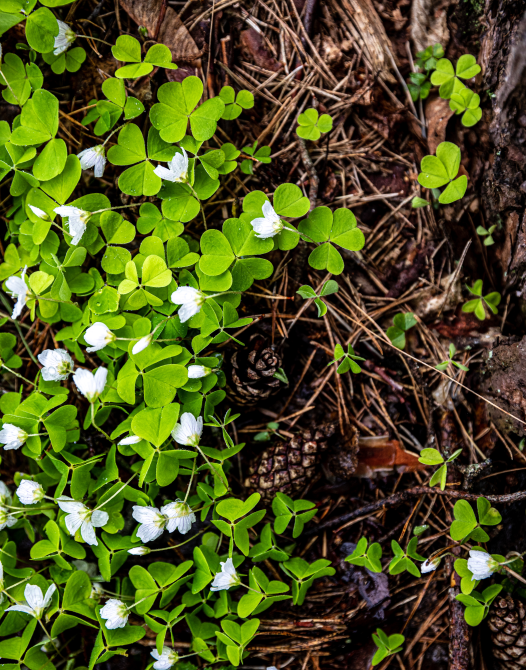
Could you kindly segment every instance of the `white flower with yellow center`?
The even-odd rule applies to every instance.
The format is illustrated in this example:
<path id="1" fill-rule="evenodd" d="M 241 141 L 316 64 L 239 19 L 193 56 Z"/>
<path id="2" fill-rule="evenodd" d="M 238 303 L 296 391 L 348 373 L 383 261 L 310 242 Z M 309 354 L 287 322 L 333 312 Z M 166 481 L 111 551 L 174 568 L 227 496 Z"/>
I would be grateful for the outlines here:
<path id="1" fill-rule="evenodd" d="M 74 363 L 69 353 L 64 349 L 57 349 L 53 350 L 47 349 L 38 355 L 39 362 L 44 366 L 41 371 L 42 377 L 45 381 L 61 381 L 67 379 L 74 369 Z"/>
<path id="2" fill-rule="evenodd" d="M 56 589 L 56 585 L 51 583 L 44 596 L 40 587 L 36 585 L 27 584 L 24 591 L 24 596 L 27 604 L 25 605 L 19 604 L 10 607 L 5 611 L 14 611 L 28 614 L 38 619 L 42 617 L 45 609 L 49 606 L 52 597 Z"/>
<path id="3" fill-rule="evenodd" d="M 5 423 L 0 431 L 0 444 L 4 444 L 4 450 L 18 449 L 23 445 L 29 436 L 26 431 L 10 423 Z"/>
<path id="4" fill-rule="evenodd" d="M 88 544 L 94 546 L 98 545 L 94 529 L 97 527 L 102 527 L 108 523 L 109 517 L 108 513 L 101 510 L 91 510 L 82 503 L 74 500 L 66 496 L 62 496 L 56 501 L 62 511 L 66 512 L 65 523 L 68 530 L 73 537 L 80 528 L 80 533 L 84 541 Z"/>
<path id="5" fill-rule="evenodd" d="M 103 176 L 104 171 L 107 160 L 105 154 L 105 148 L 102 144 L 82 151 L 76 156 L 79 158 L 81 167 L 84 170 L 94 167 L 94 176 L 98 178 Z"/>
<path id="6" fill-rule="evenodd" d="M 175 183 L 186 183 L 188 180 L 188 169 L 189 163 L 187 154 L 184 148 L 182 148 L 182 153 L 176 153 L 171 161 L 168 162 L 168 168 L 159 165 L 154 169 L 154 173 L 163 180 Z"/>
<path id="7" fill-rule="evenodd" d="M 191 529 L 192 524 L 196 522 L 196 517 L 192 510 L 188 504 L 179 499 L 160 508 L 162 513 L 168 518 L 167 529 L 169 533 L 173 532 L 177 529 L 181 534 L 185 534 Z"/>
<path id="8" fill-rule="evenodd" d="M 96 322 L 85 331 L 84 336 L 85 341 L 92 346 L 87 348 L 87 352 L 90 353 L 98 351 L 104 348 L 108 344 L 113 343 L 116 339 L 115 334 L 111 331 L 107 325 L 101 322 Z"/>
<path id="9" fill-rule="evenodd" d="M 106 620 L 106 628 L 109 630 L 125 627 L 127 623 L 129 615 L 129 611 L 126 605 L 121 601 L 113 598 L 108 600 L 104 606 L 100 611 L 100 617 Z"/>
<path id="10" fill-rule="evenodd" d="M 251 224 L 258 238 L 263 239 L 271 238 L 278 234 L 283 230 L 284 224 L 274 210 L 268 199 L 263 205 L 262 209 L 263 217 L 256 218 L 251 221 Z"/>
<path id="11" fill-rule="evenodd" d="M 174 304 L 181 305 L 178 314 L 181 322 L 184 323 L 200 311 L 202 306 L 206 299 L 206 297 L 200 290 L 190 287 L 180 287 L 172 293 L 171 300 Z"/>
<path id="12" fill-rule="evenodd" d="M 12 319 L 17 319 L 20 315 L 24 306 L 31 295 L 31 291 L 25 280 L 26 270 L 27 272 L 27 266 L 25 266 L 20 277 L 16 276 L 12 276 L 7 279 L 5 284 L 7 290 L 11 293 L 12 297 L 17 299 L 17 300 L 12 313 Z"/>
<path id="13" fill-rule="evenodd" d="M 167 647 L 163 647 L 160 655 L 157 650 L 151 652 L 152 657 L 156 659 L 156 661 L 153 665 L 154 670 L 168 670 L 172 667 L 178 662 L 179 658 L 179 654 L 174 650 Z"/>
<path id="14" fill-rule="evenodd" d="M 74 246 L 78 245 L 86 229 L 88 221 L 92 215 L 92 213 L 73 206 L 59 206 L 53 210 L 62 217 L 67 217 L 68 221 L 69 233 L 72 237 L 71 244 Z"/>
<path id="15" fill-rule="evenodd" d="M 227 590 L 231 587 L 240 584 L 241 581 L 236 571 L 231 558 L 228 558 L 226 562 L 220 562 L 221 572 L 216 574 L 211 586 L 211 591 Z"/>
<path id="16" fill-rule="evenodd" d="M 173 439 L 179 444 L 187 446 L 198 446 L 203 429 L 203 418 L 201 417 L 195 418 L 193 414 L 186 412 L 181 417 L 180 423 L 177 423 L 171 432 Z"/>
<path id="17" fill-rule="evenodd" d="M 59 20 L 57 20 L 59 30 L 58 34 L 54 39 L 54 48 L 53 53 L 55 56 L 65 52 L 76 39 L 76 34 L 69 25 Z"/>
<path id="18" fill-rule="evenodd" d="M 90 402 L 94 402 L 100 395 L 103 391 L 105 386 L 108 372 L 106 368 L 100 367 L 94 374 L 90 371 L 83 368 L 78 368 L 73 376 L 73 380 L 78 389 Z"/>
<path id="19" fill-rule="evenodd" d="M 44 497 L 45 493 L 42 485 L 38 482 L 26 479 L 23 479 L 20 484 L 16 492 L 17 495 L 21 503 L 25 505 L 32 505 L 41 501 Z"/>
<path id="20" fill-rule="evenodd" d="M 151 542 L 158 538 L 163 533 L 168 521 L 167 517 L 157 508 L 149 506 L 143 506 L 135 505 L 133 508 L 132 516 L 140 525 L 137 531 L 137 535 L 142 542 Z"/>

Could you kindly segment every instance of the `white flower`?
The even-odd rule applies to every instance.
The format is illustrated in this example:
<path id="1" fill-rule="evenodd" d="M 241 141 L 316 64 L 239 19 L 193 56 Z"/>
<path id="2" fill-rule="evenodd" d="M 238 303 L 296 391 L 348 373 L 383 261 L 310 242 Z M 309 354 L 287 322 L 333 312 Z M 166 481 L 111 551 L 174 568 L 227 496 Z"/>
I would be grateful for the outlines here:
<path id="1" fill-rule="evenodd" d="M 105 154 L 105 149 L 103 145 L 99 145 L 94 147 L 83 150 L 77 156 L 80 160 L 81 168 L 84 170 L 94 167 L 94 176 L 99 178 L 103 176 L 103 174 L 107 160 Z"/>
<path id="2" fill-rule="evenodd" d="M 141 524 L 136 534 L 142 542 L 149 542 L 154 540 L 161 536 L 167 524 L 167 518 L 157 508 L 149 506 L 141 506 L 135 505 L 133 509 L 132 515 L 135 520 Z"/>
<path id="3" fill-rule="evenodd" d="M 200 365 L 192 365 L 188 367 L 188 375 L 189 379 L 196 379 L 204 377 L 211 373 L 211 368 Z"/>
<path id="4" fill-rule="evenodd" d="M 42 378 L 46 381 L 58 381 L 67 379 L 69 374 L 73 373 L 74 365 L 73 360 L 68 352 L 64 349 L 57 349 L 53 350 L 47 349 L 38 355 L 39 362 L 44 366 L 41 372 Z"/>
<path id="5" fill-rule="evenodd" d="M 145 546 L 139 546 L 128 550 L 128 553 L 132 555 L 140 555 L 138 556 L 146 555 L 152 552 L 151 551 L 151 550 Z"/>
<path id="6" fill-rule="evenodd" d="M 132 354 L 137 354 L 139 353 L 149 346 L 152 341 L 153 335 L 154 334 L 150 334 L 143 337 L 137 341 L 134 345 L 132 349 Z"/>
<path id="7" fill-rule="evenodd" d="M 205 301 L 206 297 L 202 292 L 197 289 L 190 287 L 180 287 L 171 294 L 171 301 L 175 304 L 183 305 L 178 312 L 181 323 L 185 322 L 200 311 L 202 305 Z"/>
<path id="8" fill-rule="evenodd" d="M 0 507 L 0 531 L 7 527 L 12 527 L 17 521 L 16 517 L 9 513 L 8 509 L 4 508 L 5 507 Z"/>
<path id="9" fill-rule="evenodd" d="M 20 448 L 24 443 L 28 437 L 27 432 L 17 426 L 9 423 L 5 423 L 0 431 L 0 444 L 4 444 L 4 449 L 7 450 Z"/>
<path id="10" fill-rule="evenodd" d="M 154 169 L 154 173 L 159 177 L 164 180 L 172 182 L 187 182 L 188 178 L 188 159 L 187 154 L 184 148 L 182 148 L 182 154 L 176 153 L 171 161 L 168 162 L 168 169 L 160 165 L 159 165 Z"/>
<path id="11" fill-rule="evenodd" d="M 58 34 L 54 39 L 54 48 L 53 53 L 55 56 L 65 52 L 76 39 L 76 33 L 65 23 L 59 20 L 57 20 L 59 30 Z"/>
<path id="12" fill-rule="evenodd" d="M 41 645 L 40 650 L 45 653 L 53 653 L 60 645 L 58 638 L 51 639 L 47 636 L 44 636 L 40 642 Z"/>
<path id="13" fill-rule="evenodd" d="M 11 293 L 13 298 L 18 298 L 12 313 L 12 318 L 17 319 L 31 294 L 31 292 L 25 281 L 25 276 L 27 269 L 27 264 L 23 270 L 20 277 L 16 276 L 12 276 L 7 279 L 5 285 L 8 291 Z"/>
<path id="14" fill-rule="evenodd" d="M 78 390 L 91 402 L 95 401 L 103 391 L 105 386 L 108 372 L 106 368 L 100 366 L 94 374 L 83 368 L 78 368 L 73 376 L 73 380 L 76 385 Z"/>
<path id="15" fill-rule="evenodd" d="M 9 489 L 6 485 L 5 483 L 0 481 L 0 505 L 11 504 L 12 497 L 11 493 Z"/>
<path id="16" fill-rule="evenodd" d="M 10 607 L 5 611 L 16 611 L 32 615 L 39 620 L 44 612 L 45 608 L 49 606 L 52 597 L 56 589 L 55 584 L 51 584 L 48 588 L 44 597 L 40 587 L 36 585 L 27 584 L 25 588 L 24 595 L 27 605 L 15 605 Z"/>
<path id="17" fill-rule="evenodd" d="M 440 557 L 435 557 L 437 558 L 428 559 L 421 564 L 420 568 L 421 574 L 423 574 L 435 571 L 439 565 L 441 561 Z"/>
<path id="18" fill-rule="evenodd" d="M 156 659 L 156 661 L 153 665 L 154 670 L 168 670 L 177 663 L 179 658 L 179 654 L 174 650 L 167 647 L 162 647 L 162 654 L 159 654 L 157 650 L 151 652 L 152 657 Z"/>
<path id="19" fill-rule="evenodd" d="M 106 620 L 106 627 L 108 630 L 120 628 L 123 628 L 127 623 L 129 615 L 129 610 L 123 602 L 117 599 L 109 599 L 102 609 L 100 611 L 100 617 Z"/>
<path id="20" fill-rule="evenodd" d="M 94 582 L 93 584 L 92 582 L 92 589 L 89 598 L 94 600 L 99 601 L 104 592 L 104 590 L 102 586 L 103 585 L 98 582 Z"/>
<path id="21" fill-rule="evenodd" d="M 40 483 L 27 479 L 23 479 L 20 484 L 16 492 L 21 503 L 25 505 L 32 505 L 41 501 L 45 494 L 43 487 Z"/>
<path id="22" fill-rule="evenodd" d="M 80 533 L 83 539 L 87 544 L 97 546 L 98 544 L 96 537 L 94 528 L 106 525 L 109 519 L 109 515 L 105 512 L 100 510 L 89 510 L 83 503 L 75 501 L 67 496 L 62 496 L 56 501 L 62 511 L 66 512 L 65 523 L 68 530 L 73 537 L 80 527 Z"/>
<path id="23" fill-rule="evenodd" d="M 170 533 L 177 529 L 178 529 L 181 534 L 185 534 L 192 528 L 192 523 L 196 523 L 196 517 L 189 505 L 178 499 L 176 501 L 161 507 L 161 513 L 165 515 L 168 520 L 167 529 Z"/>
<path id="24" fill-rule="evenodd" d="M 177 423 L 171 432 L 173 438 L 178 444 L 189 446 L 198 446 L 203 429 L 203 417 L 198 417 L 197 421 L 192 413 L 187 412 L 182 415 L 180 423 Z"/>
<path id="25" fill-rule="evenodd" d="M 92 213 L 73 206 L 59 206 L 53 210 L 62 217 L 68 217 L 69 234 L 73 237 L 71 244 L 75 246 L 78 245 L 86 229 L 88 221 L 92 214 Z"/>
<path id="26" fill-rule="evenodd" d="M 46 221 L 49 221 L 49 217 L 47 213 L 43 210 L 37 207 L 30 204 L 28 205 L 32 212 L 39 218 Z"/>
<path id="27" fill-rule="evenodd" d="M 470 557 L 467 562 L 467 566 L 473 575 L 473 579 L 480 580 L 490 577 L 497 568 L 499 563 L 493 559 L 491 555 L 484 551 L 472 550 L 470 552 Z"/>
<path id="28" fill-rule="evenodd" d="M 255 218 L 251 223 L 257 237 L 261 239 L 272 238 L 283 230 L 284 225 L 279 216 L 277 215 L 269 201 L 267 200 L 262 206 L 263 217 Z"/>
<path id="29" fill-rule="evenodd" d="M 117 443 L 120 445 L 128 445 L 135 444 L 141 441 L 142 438 L 139 437 L 134 435 L 131 435 L 127 437 L 122 439 Z"/>
<path id="30" fill-rule="evenodd" d="M 87 348 L 87 352 L 91 353 L 103 349 L 106 345 L 115 341 L 117 336 L 109 329 L 107 325 L 101 322 L 96 322 L 85 331 L 84 338 L 88 344 L 93 345 Z"/>
<path id="31" fill-rule="evenodd" d="M 232 586 L 238 585 L 241 581 L 237 574 L 231 558 L 228 558 L 226 562 L 220 562 L 221 572 L 216 574 L 211 586 L 211 591 L 227 590 Z"/>

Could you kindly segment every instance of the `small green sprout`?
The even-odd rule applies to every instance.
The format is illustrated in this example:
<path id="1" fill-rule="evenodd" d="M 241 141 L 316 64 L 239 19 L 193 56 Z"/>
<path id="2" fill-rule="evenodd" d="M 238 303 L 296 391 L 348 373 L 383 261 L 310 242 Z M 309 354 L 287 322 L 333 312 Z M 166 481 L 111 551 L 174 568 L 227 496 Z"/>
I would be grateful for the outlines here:
<path id="1" fill-rule="evenodd" d="M 493 233 L 497 227 L 496 225 L 492 225 L 488 230 L 482 226 L 478 226 L 476 230 L 477 234 L 482 237 L 485 237 L 484 242 L 483 242 L 485 246 L 490 246 L 494 244 Z"/>
<path id="2" fill-rule="evenodd" d="M 362 537 L 358 542 L 352 554 L 346 557 L 345 561 L 357 566 L 364 567 L 372 572 L 379 573 L 382 571 L 381 559 L 382 557 L 382 549 L 380 543 L 373 543 L 368 547 L 368 538 Z"/>
<path id="3" fill-rule="evenodd" d="M 421 99 L 425 99 L 428 97 L 431 87 L 431 83 L 425 73 L 413 72 L 410 75 L 410 80 L 407 84 L 409 90 L 413 101 L 415 102 Z"/>
<path id="4" fill-rule="evenodd" d="M 450 99 L 453 93 L 457 93 L 465 87 L 459 79 L 470 79 L 474 77 L 481 71 L 481 67 L 476 63 L 475 57 L 469 54 L 465 54 L 458 59 L 455 69 L 450 60 L 443 58 L 436 63 L 436 68 L 431 77 L 431 83 L 439 87 L 439 94 L 442 99 Z"/>
<path id="5" fill-rule="evenodd" d="M 466 286 L 466 287 L 471 294 L 478 297 L 469 301 L 462 306 L 462 311 L 466 313 L 474 313 L 477 318 L 482 321 L 486 319 L 486 307 L 494 314 L 499 313 L 497 308 L 501 300 L 501 295 L 497 292 L 492 292 L 482 297 L 482 288 L 483 284 L 482 280 L 477 280 L 472 287 Z"/>
<path id="6" fill-rule="evenodd" d="M 253 174 L 254 166 L 254 162 L 258 163 L 269 164 L 271 163 L 271 146 L 263 146 L 257 149 L 258 142 L 255 141 L 252 146 L 245 146 L 242 150 L 246 155 L 251 156 L 254 160 L 244 159 L 240 165 L 241 172 L 247 175 Z"/>
<path id="7" fill-rule="evenodd" d="M 428 206 L 430 204 L 429 201 L 423 198 L 416 196 L 415 196 L 411 202 L 412 209 L 413 208 L 419 208 Z"/>
<path id="8" fill-rule="evenodd" d="M 372 634 L 373 640 L 378 648 L 372 660 L 372 666 L 376 666 L 381 663 L 384 659 L 401 651 L 403 643 L 405 642 L 405 637 L 400 634 L 395 634 L 388 636 L 378 627 L 376 634 Z"/>
<path id="9" fill-rule="evenodd" d="M 322 114 L 320 117 L 317 110 L 313 108 L 309 108 L 299 115 L 297 121 L 299 125 L 296 129 L 297 135 L 302 139 L 315 141 L 319 139 L 322 133 L 327 133 L 332 130 L 333 120 L 331 116 L 327 114 Z"/>
<path id="10" fill-rule="evenodd" d="M 236 94 L 234 89 L 230 86 L 224 86 L 220 91 L 219 96 L 226 105 L 221 118 L 225 120 L 232 120 L 236 119 L 241 115 L 242 111 L 253 108 L 254 104 L 254 96 L 249 90 L 241 90 Z"/>
<path id="11" fill-rule="evenodd" d="M 389 573 L 393 575 L 397 575 L 407 570 L 409 573 L 418 578 L 421 576 L 419 569 L 414 562 L 414 560 L 425 561 L 426 559 L 417 552 L 418 537 L 416 536 L 410 540 L 405 553 L 399 543 L 394 540 L 391 541 L 391 546 L 394 556 L 389 565 Z"/>
<path id="12" fill-rule="evenodd" d="M 299 288 L 297 292 L 303 299 L 313 299 L 318 309 L 318 317 L 323 317 L 327 312 L 327 307 L 321 298 L 332 294 L 338 292 L 338 286 L 337 282 L 333 280 L 329 280 L 323 284 L 319 296 L 313 288 L 308 285 L 304 285 Z"/>
<path id="13" fill-rule="evenodd" d="M 339 343 L 335 345 L 334 356 L 334 360 L 329 363 L 328 366 L 338 362 L 343 358 L 337 369 L 337 374 L 344 374 L 350 370 L 354 373 L 357 374 L 361 372 L 361 367 L 354 361 L 364 361 L 365 359 L 356 355 L 352 346 L 348 343 L 347 354 Z"/>
<path id="14" fill-rule="evenodd" d="M 493 584 L 487 588 L 481 593 L 474 591 L 469 595 L 460 594 L 456 596 L 456 599 L 466 606 L 464 617 L 467 624 L 473 627 L 478 626 L 487 615 L 491 604 L 497 596 L 503 590 L 503 585 Z"/>
<path id="15" fill-rule="evenodd" d="M 416 54 L 417 59 L 415 64 L 420 70 L 424 70 L 428 72 L 436 68 L 437 60 L 443 58 L 444 54 L 443 47 L 438 43 L 432 46 L 428 46 L 425 50 L 421 51 Z"/>
<path id="16" fill-rule="evenodd" d="M 429 155 L 424 157 L 421 162 L 421 171 L 418 176 L 418 181 L 423 188 L 433 189 L 448 185 L 440 195 L 438 199 L 441 204 L 449 204 L 462 198 L 467 190 L 467 177 L 464 175 L 457 176 L 460 168 L 461 153 L 459 147 L 452 143 L 448 142 L 443 142 L 436 148 L 436 156 Z"/>
<path id="17" fill-rule="evenodd" d="M 387 329 L 386 333 L 392 344 L 397 348 L 403 350 L 406 344 L 406 340 L 405 333 L 411 328 L 416 325 L 417 321 L 412 313 L 398 313 L 393 319 L 393 325 Z"/>
<path id="18" fill-rule="evenodd" d="M 449 358 L 439 364 L 435 366 L 436 369 L 442 371 L 446 370 L 450 363 L 451 364 L 463 371 L 468 372 L 469 368 L 462 364 L 458 362 L 453 360 L 453 358 L 456 354 L 457 350 L 454 344 L 450 342 L 449 349 Z"/>
<path id="19" fill-rule="evenodd" d="M 482 117 L 482 111 L 480 108 L 480 96 L 464 86 L 460 91 L 452 93 L 449 104 L 451 109 L 457 114 L 463 114 L 461 121 L 465 127 L 470 127 L 476 124 Z"/>
<path id="20" fill-rule="evenodd" d="M 454 542 L 466 542 L 469 540 L 477 542 L 488 542 L 490 538 L 487 532 L 481 528 L 482 525 L 487 526 L 495 526 L 501 523 L 502 517 L 498 510 L 492 507 L 489 501 L 481 496 L 477 501 L 478 522 L 472 507 L 468 501 L 464 500 L 459 500 L 455 503 L 453 511 L 454 519 L 450 528 L 450 535 Z"/>
<path id="21" fill-rule="evenodd" d="M 270 441 L 272 434 L 282 439 L 286 439 L 279 433 L 279 423 L 275 422 L 270 422 L 266 426 L 267 430 L 257 433 L 254 437 L 254 441 L 261 442 L 265 442 Z"/>
<path id="22" fill-rule="evenodd" d="M 458 457 L 462 453 L 462 449 L 457 450 L 446 460 L 437 449 L 431 448 L 425 448 L 420 453 L 419 462 L 428 465 L 440 465 L 431 478 L 429 483 L 430 487 L 439 484 L 441 491 L 445 489 L 447 474 L 447 465 Z"/>

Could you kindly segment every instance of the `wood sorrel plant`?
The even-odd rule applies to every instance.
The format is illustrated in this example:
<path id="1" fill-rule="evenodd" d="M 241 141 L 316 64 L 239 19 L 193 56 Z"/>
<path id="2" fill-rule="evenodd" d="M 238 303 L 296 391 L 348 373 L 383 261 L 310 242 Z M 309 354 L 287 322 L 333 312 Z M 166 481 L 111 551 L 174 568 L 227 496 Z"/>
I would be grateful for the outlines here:
<path id="1" fill-rule="evenodd" d="M 6 450 L 19 448 L 27 461 L 27 474 L 17 473 L 15 491 L 0 483 L 0 583 L 3 639 L 0 643 L 0 657 L 34 668 L 76 663 L 59 649 L 62 633 L 79 626 L 96 631 L 88 668 L 121 654 L 145 635 L 144 623 L 157 635 L 153 657 L 166 669 L 185 657 L 198 655 L 208 663 L 242 664 L 260 623 L 256 616 L 284 598 L 301 607 L 314 580 L 336 573 L 326 559 L 309 564 L 278 539 L 294 516 L 293 537 L 298 537 L 316 512 L 313 504 L 278 494 L 273 509 L 276 518 L 273 530 L 256 492 L 244 501 L 233 495 L 229 481 L 230 461 L 245 445 L 233 442 L 227 427 L 237 417 L 217 410 L 224 397 L 225 376 L 211 346 L 234 338 L 233 332 L 253 322 L 237 314 L 244 292 L 273 274 L 274 266 L 264 255 L 293 250 L 301 239 L 310 246 L 310 267 L 337 275 L 345 269 L 340 249 L 360 251 L 365 239 L 351 210 L 314 207 L 296 184 L 281 183 L 270 197 L 258 190 L 246 194 L 240 213 L 213 229 L 202 206 L 218 190 L 221 178 L 237 170 L 251 175 L 254 163 L 271 161 L 269 147 L 244 147 L 246 159 L 232 143 L 221 144 L 214 138 L 219 120 L 234 120 L 255 104 L 251 93 L 228 88 L 202 103 L 203 83 L 197 76 L 162 84 L 150 109 L 128 94 L 123 80 L 145 76 L 157 68 L 176 69 L 166 46 L 153 44 L 144 56 L 138 40 L 121 35 L 112 49 L 114 57 L 126 64 L 102 84 L 103 99 L 92 102 L 83 122 L 101 141 L 73 155 L 60 137 L 59 100 L 44 87 L 39 57 L 57 73 L 79 70 L 86 56 L 82 47 L 69 48 L 79 36 L 48 8 L 13 0 L 1 15 L 5 30 L 24 21 L 30 62 L 8 53 L 0 65 L 4 99 L 21 108 L 12 125 L 0 120 L 0 178 L 10 185 L 9 238 L 0 272 L 5 291 L 16 303 L 2 322 L 15 321 L 28 309 L 31 319 L 61 326 L 55 337 L 58 346 L 38 355 L 39 373 L 29 380 L 13 371 L 21 365 L 11 333 L 3 333 L 1 367 L 22 378 L 22 390 L 1 396 L 2 426 L 0 440 Z M 458 175 L 460 150 L 445 142 L 422 163 L 421 185 L 428 188 L 446 187 L 438 201 L 449 204 L 465 195 L 467 177 Z M 413 560 L 421 560 L 414 537 L 406 551 L 394 542 L 390 573 L 420 574 Z M 308 109 L 298 120 L 300 137 L 315 139 L 331 129 L 331 118 Z M 194 540 L 192 561 L 152 560 L 145 568 L 138 557 L 175 548 Z M 96 187 L 109 163 L 122 168 L 117 182 L 123 200 L 113 202 Z M 381 550 L 362 541 L 350 562 L 381 570 Z M 184 619 L 194 636 L 189 652 L 181 657 L 174 651 L 174 626 Z M 17 548 L 10 532 L 25 530 L 35 564 L 17 568 Z M 377 632 L 377 662 L 397 651 L 404 637 Z M 315 301 L 322 316 L 327 308 L 323 300 L 338 288 L 333 280 L 318 292 L 307 286 L 300 295 Z M 360 372 L 352 347 L 338 347 L 339 372 Z M 257 562 L 276 561 L 286 581 L 272 581 Z M 32 638 L 39 627 L 51 641 L 52 655 L 48 658 Z M 222 432 L 224 449 L 208 447 L 205 426 Z M 91 193 L 77 195 L 83 170 L 94 170 Z M 406 330 L 415 324 L 402 314 L 395 343 L 403 349 Z M 84 401 L 81 412 L 64 382 L 71 377 Z M 96 437 L 96 454 L 85 459 L 84 436 Z M 124 506 L 132 507 L 133 530 L 125 534 Z M 111 411 L 122 420 L 109 434 L 105 427 Z M 201 228 L 199 242 L 184 232 Z M 133 254 L 127 246 L 143 235 Z M 137 216 L 134 224 L 125 217 L 127 209 Z"/>

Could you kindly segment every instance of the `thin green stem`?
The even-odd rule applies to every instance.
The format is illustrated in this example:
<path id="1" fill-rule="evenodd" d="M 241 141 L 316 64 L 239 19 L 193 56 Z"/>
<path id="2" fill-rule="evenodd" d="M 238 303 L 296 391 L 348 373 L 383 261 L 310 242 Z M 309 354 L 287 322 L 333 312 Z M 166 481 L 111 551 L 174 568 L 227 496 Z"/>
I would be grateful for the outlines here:
<path id="1" fill-rule="evenodd" d="M 78 38 L 84 38 L 90 40 L 90 39 L 102 43 L 111 47 L 113 45 L 101 39 L 86 35 L 80 34 L 76 34 L 77 39 Z"/>
<path id="2" fill-rule="evenodd" d="M 102 434 L 103 434 L 105 438 L 111 442 L 114 442 L 111 438 L 101 427 L 96 424 L 95 420 L 95 416 L 94 403 L 91 403 L 91 417 L 93 426 Z"/>
<path id="3" fill-rule="evenodd" d="M 23 335 L 20 326 L 16 320 L 13 320 L 13 322 L 21 340 L 29 354 L 34 363 L 38 366 L 39 364 L 38 360 L 37 360 L 28 344 Z M 10 310 L 10 305 L 5 296 L 3 292 L 0 292 L 0 298 L 7 309 Z"/>
<path id="4" fill-rule="evenodd" d="M 27 379 L 18 373 L 11 369 L 3 363 L 0 363 L 0 369 L 3 368 L 7 370 L 11 373 L 25 382 L 35 387 L 35 383 Z"/>

